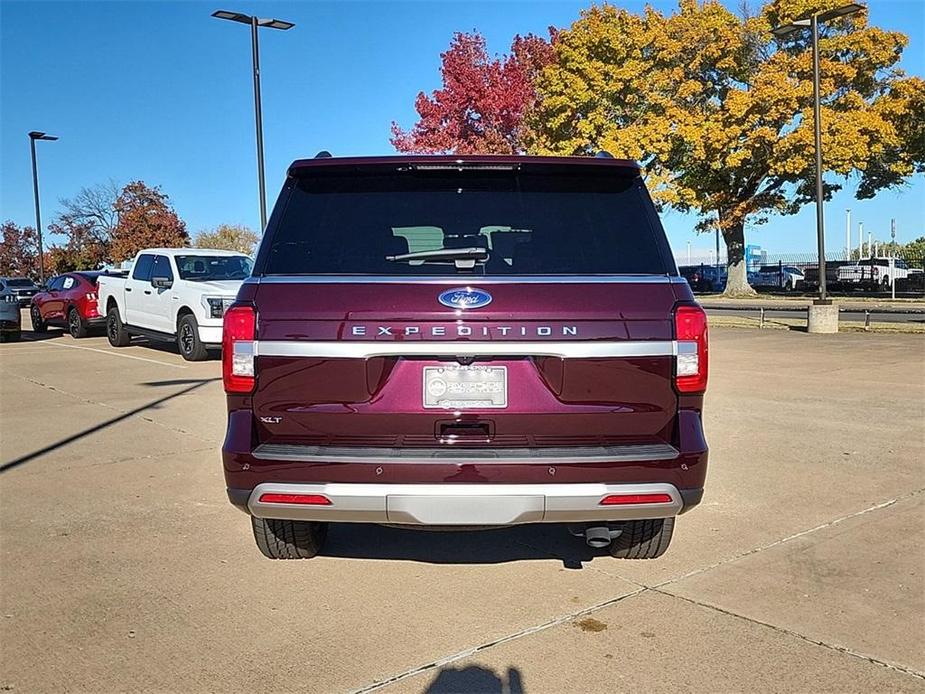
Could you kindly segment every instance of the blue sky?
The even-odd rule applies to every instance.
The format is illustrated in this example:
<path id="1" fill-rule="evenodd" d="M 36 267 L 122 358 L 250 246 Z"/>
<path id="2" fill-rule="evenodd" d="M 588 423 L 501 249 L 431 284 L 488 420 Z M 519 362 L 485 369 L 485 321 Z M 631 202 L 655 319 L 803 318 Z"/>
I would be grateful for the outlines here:
<path id="1" fill-rule="evenodd" d="M 290 161 L 326 149 L 337 155 L 390 154 L 389 127 L 393 119 L 408 128 L 415 120 L 414 95 L 439 87 L 439 53 L 446 49 L 453 31 L 482 31 L 492 52 L 506 52 L 515 33 L 544 33 L 549 25 L 568 26 L 590 2 L 259 2 L 236 0 L 209 2 L 33 2 L 1 0 L 0 15 L 0 217 L 24 224 L 35 224 L 27 131 L 42 130 L 60 136 L 59 142 L 38 142 L 43 222 L 52 221 L 60 198 L 111 178 L 121 183 L 137 179 L 162 186 L 192 233 L 224 221 L 258 227 L 249 28 L 209 17 L 213 10 L 228 9 L 295 21 L 296 27 L 288 32 L 261 30 L 261 50 L 268 203 L 271 207 Z M 846 208 L 876 236 L 887 239 L 890 217 L 896 217 L 900 242 L 925 234 L 925 180 L 920 176 L 902 190 L 885 192 L 868 201 L 854 200 L 852 181 L 826 208 L 828 248 L 844 246 Z M 870 0 L 872 23 L 906 32 L 911 39 L 901 66 L 910 73 L 925 77 L 925 3 L 921 0 Z M 748 240 L 775 252 L 812 250 L 815 246 L 814 213 L 811 205 L 794 217 L 778 217 L 748 232 Z M 663 219 L 676 252 L 682 256 L 689 240 L 695 249 L 712 247 L 712 239 L 694 234 L 692 217 L 668 212 Z M 642 2 L 624 2 L 620 5 L 640 11 Z M 676 3 L 655 1 L 657 8 L 670 9 Z"/>

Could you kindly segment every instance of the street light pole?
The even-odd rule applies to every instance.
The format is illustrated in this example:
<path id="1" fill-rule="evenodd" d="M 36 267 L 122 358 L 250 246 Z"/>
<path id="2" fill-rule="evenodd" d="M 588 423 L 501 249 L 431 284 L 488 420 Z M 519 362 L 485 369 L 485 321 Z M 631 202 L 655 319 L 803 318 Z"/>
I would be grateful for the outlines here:
<path id="1" fill-rule="evenodd" d="M 814 125 L 815 156 L 816 200 L 816 209 L 819 279 L 819 302 L 823 303 L 827 301 L 825 261 L 822 161 L 821 122 L 820 75 L 818 39 L 818 14 L 812 14 L 811 23 L 813 62 Z"/>
<path id="2" fill-rule="evenodd" d="M 265 19 L 240 13 L 219 10 L 213 13 L 212 17 L 248 24 L 251 29 L 251 39 L 255 113 L 258 184 L 261 233 L 265 230 L 267 220 L 266 211 L 266 200 L 262 115 L 262 101 L 261 97 L 258 28 L 263 27 L 284 30 L 292 28 L 294 24 L 287 21 L 275 19 Z"/>
<path id="3" fill-rule="evenodd" d="M 44 256 L 42 226 L 41 222 L 37 162 L 35 144 L 36 140 L 54 141 L 59 138 L 38 131 L 29 132 L 33 180 L 35 209 L 36 217 L 36 228 L 38 239 L 39 272 L 40 284 L 44 284 L 45 277 L 44 266 Z"/>
<path id="4" fill-rule="evenodd" d="M 259 56 L 258 33 L 258 20 L 257 16 L 251 16 L 252 53 L 255 110 L 257 154 L 259 198 L 261 229 L 261 234 L 266 226 L 266 200 L 262 117 Z"/>
<path id="5" fill-rule="evenodd" d="M 851 15 L 864 10 L 865 7 L 854 2 L 822 12 L 816 12 L 806 18 L 795 20 L 788 24 L 772 28 L 771 32 L 776 36 L 783 39 L 802 29 L 809 28 L 811 33 L 813 72 L 813 97 L 815 160 L 816 215 L 819 285 L 819 297 L 814 303 L 818 308 L 809 307 L 808 332 L 837 332 L 838 309 L 828 300 L 826 282 L 823 200 L 823 186 L 821 118 L 820 69 L 819 44 L 819 23 Z"/>

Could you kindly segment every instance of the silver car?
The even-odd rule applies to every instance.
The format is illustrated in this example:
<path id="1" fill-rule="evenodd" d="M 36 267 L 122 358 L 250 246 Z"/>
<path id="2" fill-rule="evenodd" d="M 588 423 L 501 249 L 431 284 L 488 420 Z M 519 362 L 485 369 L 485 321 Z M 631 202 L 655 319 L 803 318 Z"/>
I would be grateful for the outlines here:
<path id="1" fill-rule="evenodd" d="M 21 319 L 19 299 L 16 293 L 10 289 L 5 287 L 0 290 L 0 340 L 2 342 L 19 340 L 21 333 Z"/>

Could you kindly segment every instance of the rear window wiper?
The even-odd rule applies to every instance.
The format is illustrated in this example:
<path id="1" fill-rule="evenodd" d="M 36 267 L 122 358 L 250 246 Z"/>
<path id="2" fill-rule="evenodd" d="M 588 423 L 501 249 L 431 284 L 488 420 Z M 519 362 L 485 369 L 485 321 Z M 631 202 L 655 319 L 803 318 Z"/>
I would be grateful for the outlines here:
<path id="1" fill-rule="evenodd" d="M 453 263 L 457 269 L 473 269 L 477 262 L 486 262 L 489 256 L 489 250 L 479 247 L 467 247 L 469 248 L 445 249 L 438 249 L 394 255 L 385 257 L 386 261 L 396 262 L 420 260 L 426 263 L 447 264 Z"/>

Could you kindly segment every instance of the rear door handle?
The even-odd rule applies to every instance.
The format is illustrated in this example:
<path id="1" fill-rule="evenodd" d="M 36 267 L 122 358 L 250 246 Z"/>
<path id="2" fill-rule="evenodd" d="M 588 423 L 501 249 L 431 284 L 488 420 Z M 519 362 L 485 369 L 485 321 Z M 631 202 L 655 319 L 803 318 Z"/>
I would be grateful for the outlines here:
<path id="1" fill-rule="evenodd" d="M 127 292 L 131 292 L 133 290 L 130 288 L 125 288 L 126 293 Z"/>
<path id="2" fill-rule="evenodd" d="M 148 295 L 152 294 L 151 293 L 151 291 L 149 290 L 144 290 L 144 293 Z"/>

